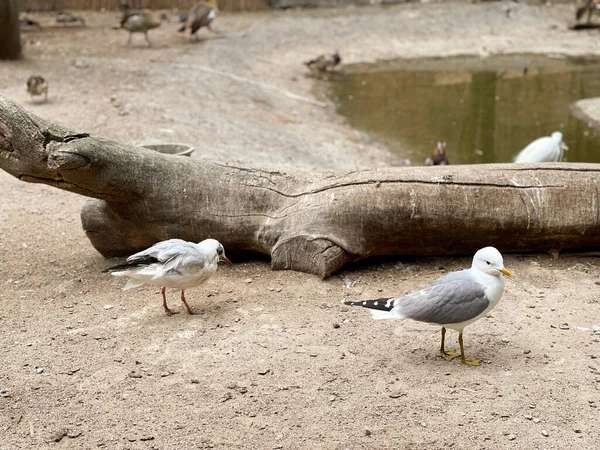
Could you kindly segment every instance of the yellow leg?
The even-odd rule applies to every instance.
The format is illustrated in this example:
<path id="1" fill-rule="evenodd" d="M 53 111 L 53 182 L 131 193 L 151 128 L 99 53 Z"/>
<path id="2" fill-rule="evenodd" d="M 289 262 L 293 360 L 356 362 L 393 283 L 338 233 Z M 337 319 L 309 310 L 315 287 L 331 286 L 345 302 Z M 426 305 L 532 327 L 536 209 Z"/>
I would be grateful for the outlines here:
<path id="1" fill-rule="evenodd" d="M 447 360 L 445 361 L 450 361 L 459 356 L 458 355 L 454 350 L 449 350 L 447 353 L 445 350 L 445 337 L 446 329 L 442 326 L 441 333 L 441 342 L 440 353 L 443 359 Z"/>
<path id="2" fill-rule="evenodd" d="M 463 340 L 462 336 L 462 332 L 460 332 L 458 337 L 460 348 L 460 352 L 461 362 L 468 365 L 479 366 L 481 363 L 481 361 L 474 358 L 469 358 L 465 357 L 464 352 Z"/>

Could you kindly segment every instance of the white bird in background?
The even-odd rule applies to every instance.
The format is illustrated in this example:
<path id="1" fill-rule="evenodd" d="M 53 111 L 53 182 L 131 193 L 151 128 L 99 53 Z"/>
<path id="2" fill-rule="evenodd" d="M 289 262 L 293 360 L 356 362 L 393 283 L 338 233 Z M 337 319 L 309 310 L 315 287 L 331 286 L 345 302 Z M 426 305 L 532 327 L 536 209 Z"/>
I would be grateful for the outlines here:
<path id="1" fill-rule="evenodd" d="M 410 319 L 442 326 L 440 354 L 445 360 L 449 361 L 459 356 L 452 350 L 446 352 L 444 347 L 446 327 L 459 332 L 460 357 L 462 362 L 469 365 L 481 365 L 479 360 L 465 357 L 462 336 L 465 327 L 483 317 L 498 303 L 503 293 L 504 284 L 503 275 L 511 277 L 511 273 L 504 267 L 502 255 L 493 247 L 485 247 L 475 253 L 471 268 L 447 274 L 423 289 L 400 297 L 344 302 L 348 305 L 369 308 L 373 319 Z"/>
<path id="2" fill-rule="evenodd" d="M 166 287 L 181 290 L 181 299 L 189 314 L 194 314 L 184 297 L 184 290 L 202 284 L 216 273 L 218 262 L 232 263 L 226 256 L 223 247 L 216 239 L 207 239 L 197 244 L 179 239 L 171 239 L 157 243 L 149 248 L 128 257 L 125 263 L 107 268 L 103 272 L 109 272 L 116 276 L 126 276 L 130 278 L 122 290 L 126 290 L 148 284 L 160 286 L 163 299 L 163 307 L 166 313 L 170 315 L 176 313 L 168 308 L 166 298 Z"/>
<path id="3" fill-rule="evenodd" d="M 514 162 L 517 163 L 529 163 L 552 162 L 562 162 L 564 151 L 569 149 L 562 141 L 562 132 L 555 132 L 550 136 L 545 136 L 535 140 L 529 144 L 515 157 Z"/>

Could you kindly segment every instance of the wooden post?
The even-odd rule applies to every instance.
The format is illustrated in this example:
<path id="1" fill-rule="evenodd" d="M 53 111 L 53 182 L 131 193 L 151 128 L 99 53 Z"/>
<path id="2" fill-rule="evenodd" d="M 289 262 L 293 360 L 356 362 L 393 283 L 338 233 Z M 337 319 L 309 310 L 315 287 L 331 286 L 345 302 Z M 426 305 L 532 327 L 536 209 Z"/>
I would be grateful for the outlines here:
<path id="1" fill-rule="evenodd" d="M 4 0 L 0 2 L 0 59 L 9 59 L 11 60 L 20 59 L 22 55 L 21 48 L 19 14 L 19 0 Z"/>

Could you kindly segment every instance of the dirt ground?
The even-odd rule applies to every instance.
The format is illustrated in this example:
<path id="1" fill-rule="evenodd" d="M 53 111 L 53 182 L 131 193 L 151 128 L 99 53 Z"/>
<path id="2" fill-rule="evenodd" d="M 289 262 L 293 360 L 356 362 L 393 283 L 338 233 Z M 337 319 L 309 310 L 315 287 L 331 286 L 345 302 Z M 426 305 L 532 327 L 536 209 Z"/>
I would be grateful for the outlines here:
<path id="1" fill-rule="evenodd" d="M 77 217 L 85 198 L 42 185 L 26 184 L 0 171 L 0 449 L 181 449 L 196 448 L 299 449 L 385 448 L 530 449 L 597 448 L 600 429 L 600 260 L 590 256 L 563 257 L 554 262 L 548 255 L 505 255 L 505 264 L 516 277 L 507 281 L 503 300 L 490 315 L 465 329 L 466 354 L 484 359 L 480 368 L 444 361 L 438 356 L 439 328 L 412 322 L 373 322 L 368 312 L 342 306 L 342 300 L 398 295 L 423 286 L 444 273 L 469 266 L 470 257 L 378 260 L 355 265 L 324 281 L 303 273 L 271 271 L 267 261 L 244 261 L 223 268 L 206 284 L 187 293 L 188 300 L 200 315 L 164 315 L 158 289 L 150 287 L 121 292 L 124 281 L 100 272 L 108 263 L 89 245 Z M 336 170 L 354 170 L 400 164 L 383 146 L 346 126 L 323 96 L 323 82 L 306 77 L 303 61 L 323 51 L 338 49 L 347 64 L 386 58 L 527 52 L 581 55 L 600 54 L 597 32 L 568 32 L 574 6 L 537 7 L 503 1 L 491 4 L 432 4 L 229 15 L 220 16 L 214 26 L 227 34 L 215 37 L 203 30 L 200 43 L 175 34 L 176 22 L 149 32 L 155 46 L 148 48 L 139 34 L 128 48 L 126 32 L 110 29 L 117 19 L 116 13 L 85 13 L 87 28 L 52 28 L 24 33 L 26 58 L 19 62 L 0 62 L 0 92 L 41 116 L 82 131 L 131 143 L 184 142 L 195 146 L 195 157 L 254 165 Z M 50 82 L 50 102 L 32 103 L 25 91 L 25 79 L 37 72 Z M 172 307 L 183 309 L 175 293 L 170 294 Z M 448 342 L 456 348 L 456 333 L 449 332 Z M 31 15 L 48 26 L 49 16 Z"/>

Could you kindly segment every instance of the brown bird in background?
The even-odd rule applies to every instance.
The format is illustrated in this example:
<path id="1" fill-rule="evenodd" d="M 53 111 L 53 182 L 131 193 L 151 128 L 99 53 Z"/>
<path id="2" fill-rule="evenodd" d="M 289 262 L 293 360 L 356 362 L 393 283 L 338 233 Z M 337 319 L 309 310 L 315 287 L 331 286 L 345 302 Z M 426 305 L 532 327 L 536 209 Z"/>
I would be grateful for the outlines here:
<path id="1" fill-rule="evenodd" d="M 182 33 L 188 28 L 190 29 L 190 35 L 195 37 L 197 39 L 196 32 L 203 27 L 205 27 L 213 33 L 218 34 L 219 32 L 212 29 L 211 24 L 218 15 L 219 11 L 217 0 L 207 0 L 198 4 L 191 9 L 188 14 L 181 17 L 180 21 L 184 23 L 178 31 Z"/>
<path id="2" fill-rule="evenodd" d="M 327 72 L 331 70 L 341 63 L 341 57 L 337 51 L 332 54 L 324 54 L 320 55 L 316 58 L 311 60 L 304 63 L 312 72 Z"/>
<path id="3" fill-rule="evenodd" d="M 30 76 L 27 81 L 27 91 L 30 95 L 33 103 L 34 96 L 41 96 L 43 93 L 45 96 L 44 101 L 47 101 L 48 93 L 48 85 L 44 78 L 40 76 Z"/>
<path id="4" fill-rule="evenodd" d="M 62 11 L 54 13 L 55 15 L 54 19 L 55 23 L 67 24 L 74 23 L 79 23 L 84 26 L 87 24 L 82 16 L 77 16 L 67 11 Z"/>
<path id="5" fill-rule="evenodd" d="M 29 17 L 22 13 L 19 19 L 20 23 L 21 26 L 26 27 L 34 27 L 39 29 L 43 29 L 39 22 L 29 18 Z"/>
<path id="6" fill-rule="evenodd" d="M 591 23 L 591 17 L 595 9 L 597 9 L 600 4 L 600 0 L 586 0 L 586 3 L 581 7 L 577 8 L 576 13 L 576 20 L 579 21 L 584 15 L 587 11 L 587 23 Z"/>
<path id="7" fill-rule="evenodd" d="M 123 14 L 120 24 L 120 27 L 126 30 L 130 33 L 127 45 L 131 44 L 132 37 L 133 33 L 144 33 L 145 38 L 149 46 L 153 46 L 148 36 L 148 30 L 156 28 L 160 26 L 162 22 L 162 20 L 167 19 L 165 14 L 158 15 L 149 11 L 131 11 L 127 8 Z"/>
<path id="8" fill-rule="evenodd" d="M 446 156 L 445 150 L 446 146 L 446 141 L 438 141 L 437 146 L 433 153 L 431 157 L 426 158 L 425 164 L 430 166 L 441 165 L 449 165 L 449 162 Z"/>

